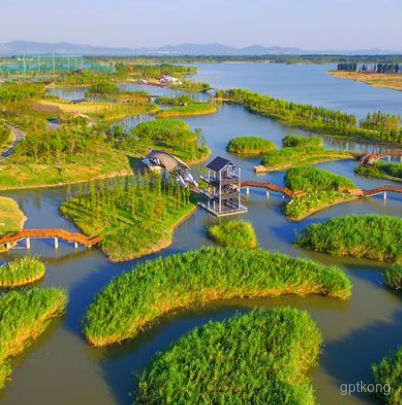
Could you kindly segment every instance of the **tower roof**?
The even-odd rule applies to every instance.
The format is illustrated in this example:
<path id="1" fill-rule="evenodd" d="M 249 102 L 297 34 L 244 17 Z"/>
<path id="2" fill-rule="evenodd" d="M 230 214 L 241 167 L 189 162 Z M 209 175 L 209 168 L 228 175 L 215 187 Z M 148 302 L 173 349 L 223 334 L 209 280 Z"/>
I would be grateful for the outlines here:
<path id="1" fill-rule="evenodd" d="M 209 169 L 214 171 L 217 172 L 221 170 L 227 165 L 232 162 L 229 161 L 229 160 L 218 156 L 210 162 L 208 163 L 206 167 Z"/>

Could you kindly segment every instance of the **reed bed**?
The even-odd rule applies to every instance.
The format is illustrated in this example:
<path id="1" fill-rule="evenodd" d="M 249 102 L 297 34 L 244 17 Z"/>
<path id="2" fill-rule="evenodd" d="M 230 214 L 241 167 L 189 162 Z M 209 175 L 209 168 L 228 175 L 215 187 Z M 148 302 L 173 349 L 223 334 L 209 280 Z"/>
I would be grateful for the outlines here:
<path id="1" fill-rule="evenodd" d="M 376 396 L 384 405 L 402 405 L 402 346 L 396 352 L 384 357 L 379 363 L 372 365 L 372 371 L 375 383 L 381 386 L 381 390 L 380 388 L 376 390 Z"/>
<path id="2" fill-rule="evenodd" d="M 338 175 L 313 167 L 299 167 L 290 169 L 286 174 L 285 179 L 286 186 L 293 191 L 305 191 L 307 192 L 329 190 L 340 191 L 344 190 L 355 189 L 356 185 L 350 180 L 342 176 Z"/>
<path id="3" fill-rule="evenodd" d="M 259 155 L 276 150 L 276 146 L 275 143 L 266 139 L 258 137 L 238 137 L 230 140 L 227 146 L 227 151 L 231 153 L 247 155 Z"/>
<path id="4" fill-rule="evenodd" d="M 158 118 L 182 117 L 183 116 L 194 116 L 214 114 L 217 112 L 217 108 L 215 105 L 208 103 L 192 103 L 187 105 L 164 110 L 160 110 L 157 114 Z"/>
<path id="5" fill-rule="evenodd" d="M 256 248 L 258 244 L 255 232 L 251 223 L 242 221 L 231 220 L 220 224 L 211 226 L 208 231 L 208 234 L 214 242 L 221 246 L 242 249 L 249 249 Z"/>
<path id="6" fill-rule="evenodd" d="M 390 287 L 397 290 L 402 290 L 402 265 L 398 263 L 394 263 L 384 271 L 384 276 L 386 284 Z"/>
<path id="7" fill-rule="evenodd" d="M 274 171 L 285 170 L 294 167 L 307 165 L 327 161 L 347 159 L 352 159 L 354 158 L 352 154 L 348 152 L 329 150 L 319 147 L 288 147 L 265 154 L 261 162 L 261 165 L 266 167 L 266 171 Z"/>
<path id="8" fill-rule="evenodd" d="M 170 256 L 164 259 L 160 258 L 140 264 L 134 270 L 114 279 L 104 290 L 97 295 L 89 307 L 83 322 L 84 333 L 91 345 L 100 347 L 116 343 L 135 337 L 142 329 L 155 323 L 160 316 L 173 310 L 206 304 L 220 299 L 268 297 L 289 294 L 304 296 L 312 294 L 343 299 L 347 299 L 351 294 L 351 283 L 342 271 L 334 267 L 328 267 L 303 259 L 294 259 L 282 254 L 263 251 L 258 249 L 250 250 L 205 247 L 199 250 Z"/>
<path id="9" fill-rule="evenodd" d="M 307 312 L 287 307 L 265 311 L 256 311 L 221 322 L 211 322 L 201 328 L 196 328 L 180 339 L 165 351 L 157 354 L 150 367 L 140 376 L 137 405 L 175 404 L 195 404 L 199 405 L 222 404 L 253 404 L 276 405 L 280 404 L 307 405 L 317 404 L 311 380 L 307 373 L 317 362 L 323 340 L 321 333 Z"/>
<path id="10" fill-rule="evenodd" d="M 0 389 L 4 387 L 5 382 L 7 378 L 11 373 L 11 367 L 8 359 L 17 355 L 43 332 L 49 324 L 52 318 L 62 315 L 65 310 L 67 302 L 67 294 L 62 290 L 53 288 L 43 289 L 34 288 L 26 291 L 13 291 L 0 297 L 0 340 L 1 344 L 0 349 Z"/>
<path id="11" fill-rule="evenodd" d="M 282 143 L 283 147 L 319 147 L 323 146 L 323 142 L 322 138 L 312 137 L 306 137 L 290 134 L 288 135 L 282 139 Z"/>
<path id="12" fill-rule="evenodd" d="M 26 285 L 37 281 L 43 278 L 45 274 L 46 269 L 44 264 L 39 258 L 23 257 L 25 258 L 18 259 L 12 262 L 6 264 L 0 267 L 0 287 L 17 287 Z"/>
<path id="13" fill-rule="evenodd" d="M 402 219 L 388 216 L 368 215 L 360 216 L 352 215 L 339 218 L 334 218 L 325 223 L 313 224 L 307 227 L 298 239 L 297 244 L 299 246 L 311 249 L 317 252 L 326 253 L 337 256 L 347 256 L 361 258 L 366 258 L 390 262 L 402 260 L 402 246 L 400 242 L 402 238 Z"/>

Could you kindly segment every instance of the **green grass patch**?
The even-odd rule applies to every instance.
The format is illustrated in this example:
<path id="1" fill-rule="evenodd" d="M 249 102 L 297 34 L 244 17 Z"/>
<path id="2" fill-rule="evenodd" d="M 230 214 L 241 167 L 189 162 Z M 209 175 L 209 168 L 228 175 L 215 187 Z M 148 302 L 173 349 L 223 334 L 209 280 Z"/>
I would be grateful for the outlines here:
<path id="1" fill-rule="evenodd" d="M 208 233 L 212 240 L 221 246 L 244 249 L 256 248 L 258 244 L 256 235 L 254 230 L 252 224 L 248 222 L 232 220 L 233 221 L 228 221 L 221 224 L 211 226 L 208 231 Z"/>
<path id="2" fill-rule="evenodd" d="M 1 344 L 0 349 L 0 388 L 3 388 L 7 378 L 11 373 L 11 367 L 9 363 L 9 358 L 15 356 L 21 352 L 46 329 L 51 319 L 64 313 L 67 302 L 67 296 L 65 292 L 59 289 L 52 288 L 46 289 L 33 289 L 19 292 L 15 291 L 0 296 L 0 340 Z"/>
<path id="3" fill-rule="evenodd" d="M 325 223 L 317 224 L 313 224 L 307 227 L 297 241 L 297 245 L 303 247 L 311 249 L 317 252 L 326 253 L 337 256 L 349 256 L 353 257 L 374 259 L 380 261 L 400 261 L 402 258 L 402 246 L 400 242 L 402 237 L 402 219 L 387 216 L 369 215 L 360 216 L 353 215 L 339 218 L 334 218 Z"/>
<path id="4" fill-rule="evenodd" d="M 26 218 L 25 218 L 24 214 L 20 209 L 16 201 L 11 198 L 5 197 L 0 197 L 0 237 L 1 237 L 9 233 L 19 232 L 22 228 Z"/>
<path id="5" fill-rule="evenodd" d="M 136 404 L 142 405 L 171 404 L 183 405 L 188 404 L 206 405 L 215 404 L 313 405 L 317 404 L 310 377 L 306 374 L 317 362 L 323 340 L 321 333 L 306 311 L 289 308 L 282 308 L 269 311 L 256 311 L 221 322 L 211 322 L 201 328 L 196 328 L 180 339 L 165 351 L 156 355 L 149 369 L 142 374 L 139 384 L 139 393 Z"/>
<path id="6" fill-rule="evenodd" d="M 149 177 L 134 177 L 111 180 L 91 185 L 88 194 L 84 192 L 62 204 L 61 213 L 73 221 L 86 235 L 104 235 L 104 240 L 100 245 L 103 252 L 113 261 L 126 261 L 164 249 L 171 244 L 175 227 L 195 211 L 196 205 L 190 199 L 190 191 L 172 182 L 167 185 L 163 184 L 159 176 L 154 176 L 152 183 Z"/>
<path id="7" fill-rule="evenodd" d="M 290 134 L 289 134 L 282 139 L 282 143 L 283 147 L 321 147 L 323 146 L 323 142 L 322 138 L 312 137 L 306 137 Z"/>
<path id="8" fill-rule="evenodd" d="M 384 358 L 378 363 L 372 366 L 372 371 L 375 383 L 381 385 L 376 391 L 376 396 L 383 404 L 390 405 L 402 405 L 402 348 L 399 348 L 396 352 L 389 355 Z"/>
<path id="9" fill-rule="evenodd" d="M 227 146 L 227 151 L 231 153 L 241 154 L 248 155 L 259 155 L 276 150 L 276 146 L 275 143 L 266 139 L 257 137 L 253 137 L 238 137 L 230 140 Z"/>
<path id="10" fill-rule="evenodd" d="M 0 287 L 16 287 L 25 285 L 30 284 L 43 278 L 45 274 L 45 266 L 43 262 L 37 258 L 23 257 L 25 258 L 18 259 L 12 262 L 6 264 L 0 267 Z"/>
<path id="11" fill-rule="evenodd" d="M 250 250 L 209 247 L 142 263 L 132 271 L 114 279 L 104 290 L 97 295 L 89 307 L 83 322 L 85 336 L 92 345 L 101 346 L 117 343 L 136 336 L 142 329 L 155 323 L 159 317 L 171 311 L 198 305 L 204 305 L 217 300 L 235 298 L 252 298 L 276 296 L 291 294 L 302 296 L 313 294 L 345 299 L 351 295 L 351 283 L 343 272 L 333 267 L 326 267 L 308 260 L 291 258 L 282 254 L 263 251 L 258 249 Z"/>
<path id="12" fill-rule="evenodd" d="M 402 288 L 402 265 L 398 263 L 394 263 L 384 271 L 384 275 L 385 281 L 388 286 L 397 290 L 401 290 Z"/>
<path id="13" fill-rule="evenodd" d="M 342 176 L 338 175 L 313 167 L 299 167 L 290 169 L 286 174 L 285 179 L 286 186 L 293 191 L 303 191 L 307 192 L 318 191 L 326 191 L 330 190 L 339 191 L 351 189 L 355 189 L 356 185 L 348 179 Z"/>
<path id="14" fill-rule="evenodd" d="M 364 176 L 372 178 L 379 178 L 399 181 L 402 180 L 402 163 L 391 163 L 379 161 L 380 162 L 375 162 L 369 166 L 359 166 L 355 169 L 355 173 Z"/>
<path id="15" fill-rule="evenodd" d="M 192 103 L 187 105 L 164 110 L 160 110 L 156 115 L 160 118 L 179 117 L 184 116 L 194 116 L 214 114 L 217 112 L 217 108 L 215 105 L 207 103 Z"/>
<path id="16" fill-rule="evenodd" d="M 333 205 L 352 200 L 354 197 L 350 194 L 334 190 L 326 190 L 322 191 L 313 191 L 305 195 L 292 199 L 284 205 L 282 209 L 284 214 L 290 219 L 294 221 L 300 221 L 317 212 Z"/>
<path id="17" fill-rule="evenodd" d="M 353 155 L 349 152 L 329 150 L 319 147 L 288 147 L 281 149 L 265 154 L 260 164 L 265 168 L 265 171 L 274 171 L 285 170 L 294 167 L 314 164 L 320 162 L 347 159 L 354 159 Z"/>

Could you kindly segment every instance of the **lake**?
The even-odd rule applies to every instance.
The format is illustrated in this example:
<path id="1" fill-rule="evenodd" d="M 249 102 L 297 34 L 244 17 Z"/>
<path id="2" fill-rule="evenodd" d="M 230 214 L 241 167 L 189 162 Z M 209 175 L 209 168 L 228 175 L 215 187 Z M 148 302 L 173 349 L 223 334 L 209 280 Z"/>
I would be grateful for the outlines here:
<path id="1" fill-rule="evenodd" d="M 50 241 L 32 241 L 32 255 L 41 255 L 46 259 L 47 273 L 40 286 L 61 286 L 69 291 L 70 299 L 66 316 L 55 321 L 49 329 L 21 355 L 12 360 L 13 371 L 12 379 L 0 393 L 0 404 L 5 405 L 69 405 L 73 404 L 126 405 L 133 403 L 129 395 L 135 387 L 136 376 L 148 365 L 156 352 L 167 347 L 192 328 L 212 320 L 221 320 L 257 307 L 266 308 L 288 305 L 307 310 L 324 334 L 325 343 L 318 367 L 311 372 L 319 403 L 327 405 L 357 405 L 378 403 L 366 394 L 341 395 L 340 385 L 371 379 L 370 366 L 402 343 L 402 316 L 401 295 L 388 290 L 383 284 L 382 270 L 384 266 L 372 261 L 329 257 L 297 248 L 292 243 L 306 225 L 342 215 L 373 213 L 402 217 L 402 196 L 390 194 L 386 202 L 379 196 L 336 206 L 318 213 L 301 223 L 288 222 L 281 213 L 282 197 L 272 194 L 268 200 L 263 190 L 252 190 L 243 201 L 250 211 L 241 218 L 252 222 L 262 248 L 286 253 L 293 256 L 310 258 L 327 265 L 337 265 L 345 271 L 353 282 L 353 297 L 347 302 L 320 297 L 286 297 L 256 300 L 233 300 L 215 303 L 206 307 L 176 312 L 163 317 L 158 324 L 140 334 L 136 339 L 111 348 L 95 349 L 87 344 L 81 332 L 80 322 L 92 297 L 113 278 L 129 270 L 145 260 L 198 248 L 212 243 L 206 238 L 207 226 L 221 221 L 200 209 L 176 230 L 172 246 L 159 254 L 126 263 L 112 264 L 96 249 L 74 251 L 73 247 L 62 243 L 57 253 Z M 379 89 L 330 77 L 325 72 L 330 66 L 314 65 L 221 64 L 199 64 L 198 79 L 210 82 L 214 87 L 225 88 L 231 87 L 246 88 L 289 100 L 322 105 L 354 112 L 360 116 L 374 110 L 398 112 L 402 105 L 402 93 Z M 255 115 L 238 106 L 224 106 L 216 115 L 186 119 L 192 129 L 201 128 L 213 155 L 228 157 L 241 167 L 244 179 L 256 178 L 252 170 L 258 159 L 245 159 L 229 155 L 225 150 L 228 140 L 237 136 L 262 136 L 277 143 L 292 130 L 270 119 Z M 15 198 L 28 217 L 26 228 L 63 228 L 75 231 L 74 225 L 60 216 L 58 210 L 67 193 L 66 187 L 11 191 L 0 194 Z M 359 177 L 354 174 L 355 161 L 320 163 L 320 168 L 346 176 L 362 188 L 371 188 L 390 182 Z M 373 150 L 374 146 L 325 137 L 327 147 L 360 151 Z M 257 177 L 262 180 L 283 184 L 284 172 L 276 172 Z M 17 250 L 0 256 L 0 260 L 7 261 L 25 254 L 24 250 Z M 150 117 L 125 119 L 125 127 L 131 127 Z M 81 98 L 79 90 L 65 90 L 64 97 Z M 154 88 L 147 90 L 153 94 L 173 94 L 168 89 Z M 205 166 L 201 164 L 192 168 L 196 175 Z"/>

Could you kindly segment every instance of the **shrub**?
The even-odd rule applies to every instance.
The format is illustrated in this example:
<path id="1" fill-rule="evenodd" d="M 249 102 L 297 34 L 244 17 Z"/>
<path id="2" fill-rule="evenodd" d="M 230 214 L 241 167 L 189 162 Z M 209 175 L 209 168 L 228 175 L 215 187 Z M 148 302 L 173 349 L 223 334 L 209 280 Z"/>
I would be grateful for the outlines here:
<path id="1" fill-rule="evenodd" d="M 325 223 L 317 224 L 313 224 L 307 227 L 297 241 L 298 246 L 309 248 L 317 252 L 327 253 L 338 256 L 364 257 L 381 261 L 396 261 L 402 259 L 402 246 L 400 242 L 402 238 L 402 219 L 386 216 L 368 215 L 360 216 L 352 215 L 339 218 L 334 218 Z"/>
<path id="2" fill-rule="evenodd" d="M 36 258 L 25 257 L 14 261 L 0 267 L 0 287 L 15 287 L 24 285 L 32 283 L 40 279 L 44 276 L 45 272 L 45 266 L 42 261 Z"/>
<path id="3" fill-rule="evenodd" d="M 114 279 L 104 290 L 97 295 L 88 310 L 83 322 L 84 332 L 89 342 L 96 346 L 103 346 L 134 337 L 145 327 L 152 324 L 162 315 L 172 310 L 208 303 L 218 299 L 235 298 L 253 298 L 294 294 L 302 296 L 315 294 L 345 299 L 351 295 L 351 284 L 345 274 L 337 268 L 328 267 L 303 259 L 293 259 L 285 255 L 257 250 L 241 250 L 209 247 L 143 263 L 134 270 Z"/>
<path id="4" fill-rule="evenodd" d="M 291 169 L 286 173 L 285 180 L 286 186 L 293 191 L 304 191 L 308 192 L 315 191 L 339 191 L 351 189 L 355 189 L 356 185 L 348 179 L 342 176 L 338 175 L 313 167 L 300 167 Z"/>
<path id="5" fill-rule="evenodd" d="M 218 244 L 225 247 L 230 247 L 244 249 L 253 248 L 257 248 L 257 238 L 254 231 L 252 224 L 247 222 L 233 220 L 233 221 L 224 222 L 223 224 L 211 226 L 208 231 L 211 238 Z"/>
<path id="6" fill-rule="evenodd" d="M 257 155 L 269 152 L 275 150 L 276 146 L 273 142 L 263 138 L 255 137 L 240 137 L 232 139 L 228 142 L 227 148 L 228 152 L 240 154 Z"/>
<path id="7" fill-rule="evenodd" d="M 160 110 L 157 115 L 160 118 L 164 118 L 186 116 L 193 116 L 213 114 L 217 113 L 217 109 L 214 105 L 207 103 L 193 103 L 183 106 L 175 107 L 170 109 Z"/>
<path id="8" fill-rule="evenodd" d="M 321 138 L 311 137 L 306 137 L 290 134 L 288 135 L 282 139 L 282 143 L 283 147 L 319 147 L 323 146 L 323 142 Z"/>
<path id="9" fill-rule="evenodd" d="M 0 340 L 1 344 L 0 349 L 0 388 L 3 388 L 6 378 L 11 374 L 11 368 L 7 359 L 18 354 L 45 330 L 51 319 L 64 313 L 67 302 L 67 294 L 63 291 L 55 288 L 41 289 L 34 288 L 26 291 L 13 291 L 0 297 Z"/>
<path id="10" fill-rule="evenodd" d="M 175 404 L 179 405 L 190 404 L 204 405 L 215 404 L 253 404 L 276 405 L 281 404 L 304 405 L 315 405 L 316 401 L 310 378 L 306 374 L 309 369 L 316 364 L 323 340 L 320 331 L 306 312 L 290 308 L 284 308 L 268 311 L 257 311 L 222 322 L 212 322 L 202 327 L 194 329 L 164 352 L 157 354 L 149 370 L 145 371 L 140 378 L 138 401 L 138 405 Z"/>

